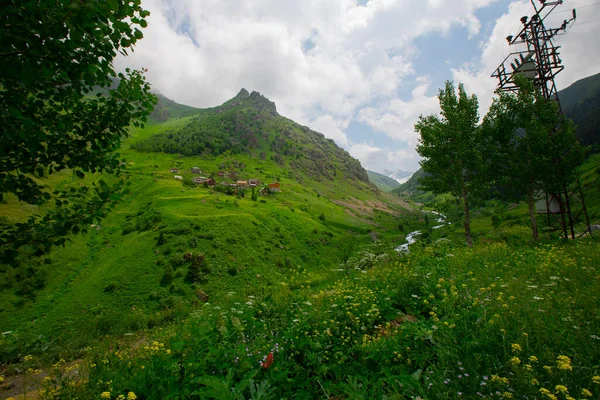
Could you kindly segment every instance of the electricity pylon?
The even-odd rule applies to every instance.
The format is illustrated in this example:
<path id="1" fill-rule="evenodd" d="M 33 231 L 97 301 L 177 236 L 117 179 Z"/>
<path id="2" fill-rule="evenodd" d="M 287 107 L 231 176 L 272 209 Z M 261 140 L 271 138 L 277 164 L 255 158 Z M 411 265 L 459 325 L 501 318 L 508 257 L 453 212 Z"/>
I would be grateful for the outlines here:
<path id="1" fill-rule="evenodd" d="M 558 51 L 561 47 L 554 44 L 553 39 L 557 36 L 565 33 L 567 29 L 576 19 L 576 10 L 573 9 L 571 19 L 565 20 L 558 28 L 547 28 L 544 24 L 545 20 L 564 0 L 538 0 L 539 4 L 534 0 L 530 0 L 535 11 L 533 17 L 523 16 L 520 20 L 523 25 L 522 29 L 516 36 L 510 35 L 505 39 L 514 50 L 505 59 L 494 72 L 491 76 L 498 79 L 498 86 L 500 90 L 517 92 L 519 88 L 514 81 L 514 76 L 521 73 L 533 81 L 534 85 L 539 88 L 545 98 L 555 100 L 561 111 L 557 88 L 555 82 L 555 76 L 564 69 Z M 583 194 L 578 180 L 560 193 L 546 193 L 545 210 L 541 212 L 546 214 L 549 227 L 561 231 L 561 236 L 565 239 L 582 236 L 591 231 Z"/>

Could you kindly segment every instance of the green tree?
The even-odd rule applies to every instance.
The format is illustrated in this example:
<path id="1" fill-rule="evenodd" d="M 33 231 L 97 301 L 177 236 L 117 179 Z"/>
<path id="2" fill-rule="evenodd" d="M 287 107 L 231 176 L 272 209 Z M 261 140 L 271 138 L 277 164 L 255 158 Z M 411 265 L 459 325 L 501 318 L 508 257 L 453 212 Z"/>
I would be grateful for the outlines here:
<path id="1" fill-rule="evenodd" d="M 38 205 L 54 200 L 57 209 L 38 217 L 31 217 L 27 222 L 8 227 L 4 226 L 0 235 L 0 262 L 10 262 L 16 254 L 16 249 L 25 245 L 33 246 L 40 255 L 51 245 L 64 243 L 64 236 L 84 230 L 85 226 L 101 217 L 114 200 L 121 185 L 109 185 L 102 181 L 83 187 L 77 186 L 64 191 L 51 191 L 39 178 L 70 168 L 79 179 L 89 172 L 117 173 L 121 167 L 117 150 L 131 123 L 136 127 L 144 122 L 156 101 L 141 71 L 129 70 L 118 74 L 111 63 L 118 53 L 125 55 L 143 35 L 140 29 L 147 26 L 146 18 L 150 13 L 141 7 L 140 0 L 123 1 L 119 0 L 93 1 L 75 0 L 39 1 L 9 0 L 0 7 L 0 71 L 0 200 L 11 193 L 20 201 Z M 109 90 L 118 79 L 118 86 Z"/>
<path id="2" fill-rule="evenodd" d="M 519 88 L 518 93 L 499 92 L 483 122 L 484 130 L 493 139 L 495 156 L 492 163 L 492 169 L 495 173 L 494 180 L 496 184 L 512 188 L 508 193 L 516 201 L 526 198 L 534 241 L 539 239 L 535 206 L 536 196 L 545 193 L 560 193 L 576 179 L 577 167 L 583 161 L 583 150 L 575 137 L 572 123 L 561 114 L 555 101 L 546 99 L 530 80 L 521 75 L 514 78 Z"/>
<path id="3" fill-rule="evenodd" d="M 469 97 L 466 93 L 462 84 L 459 85 L 457 95 L 453 82 L 447 81 L 444 89 L 440 91 L 438 97 L 441 110 L 441 116 L 436 115 L 420 116 L 414 130 L 421 135 L 417 151 L 423 158 L 420 164 L 426 175 L 419 180 L 422 187 L 435 193 L 449 193 L 460 198 L 464 211 L 464 226 L 466 239 L 468 246 L 472 247 L 469 206 L 472 197 L 477 196 L 483 192 L 486 186 L 484 176 L 484 152 L 480 151 L 483 140 L 478 124 L 479 119 L 477 97 L 473 95 Z"/>

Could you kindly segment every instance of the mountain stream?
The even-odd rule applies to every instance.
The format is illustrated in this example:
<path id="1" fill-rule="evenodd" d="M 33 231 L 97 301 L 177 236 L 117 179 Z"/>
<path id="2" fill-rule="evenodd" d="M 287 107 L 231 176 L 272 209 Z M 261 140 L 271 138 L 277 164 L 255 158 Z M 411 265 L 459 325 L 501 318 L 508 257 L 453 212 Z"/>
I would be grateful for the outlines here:
<path id="1" fill-rule="evenodd" d="M 406 243 L 399 246 L 395 249 L 400 253 L 409 253 L 409 246 L 417 241 L 417 237 L 423 233 L 419 230 L 408 233 L 406 237 Z M 439 217 L 435 220 L 439 225 L 434 226 L 432 229 L 438 229 L 444 226 L 452 224 L 450 222 L 446 222 L 446 217 L 445 215 L 435 211 L 425 211 L 433 214 Z"/>

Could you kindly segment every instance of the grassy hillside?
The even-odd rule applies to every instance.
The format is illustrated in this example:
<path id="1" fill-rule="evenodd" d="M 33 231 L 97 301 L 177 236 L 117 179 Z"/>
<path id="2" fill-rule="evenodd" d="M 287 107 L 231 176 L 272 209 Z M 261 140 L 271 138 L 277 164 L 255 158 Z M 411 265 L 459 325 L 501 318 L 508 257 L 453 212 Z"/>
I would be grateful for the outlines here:
<path id="1" fill-rule="evenodd" d="M 191 115 L 197 113 L 199 109 L 177 103 L 161 94 L 157 92 L 156 96 L 158 101 L 154 108 L 154 109 L 149 118 L 151 122 L 163 122 L 172 118 L 178 118 Z"/>
<path id="2" fill-rule="evenodd" d="M 144 152 L 160 152 L 190 156 L 194 155 L 212 157 L 224 154 L 247 156 L 254 159 L 267 160 L 286 170 L 288 175 L 300 183 L 315 181 L 354 180 L 359 190 L 368 186 L 368 175 L 357 160 L 353 158 L 331 140 L 278 114 L 274 104 L 257 92 L 249 94 L 244 88 L 236 97 L 218 107 L 204 110 L 188 120 L 186 124 L 158 135 L 154 135 L 135 143 L 132 148 Z"/>
<path id="3" fill-rule="evenodd" d="M 142 399 L 188 398 L 192 399 L 277 398 L 398 398 L 540 398 L 540 394 L 566 398 L 566 394 L 586 398 L 600 397 L 598 330 L 600 326 L 598 274 L 600 258 L 593 256 L 599 244 L 596 237 L 567 243 L 544 243 L 534 246 L 526 244 L 527 231 L 519 227 L 503 231 L 506 236 L 499 241 L 487 240 L 470 249 L 444 241 L 427 247 L 415 245 L 408 256 L 382 255 L 367 265 L 356 259 L 347 268 L 333 272 L 331 281 L 324 285 L 319 276 L 303 268 L 272 286 L 264 285 L 249 293 L 237 292 L 200 307 L 186 322 L 146 332 L 142 336 L 94 346 L 76 365 L 58 363 L 47 371 L 52 378 L 40 384 L 60 399 L 128 396 L 129 392 Z M 35 381 L 35 368 L 44 368 L 38 357 L 26 358 L 22 367 L 31 369 L 28 378 Z"/>
<path id="4" fill-rule="evenodd" d="M 401 185 L 393 179 L 386 176 L 373 171 L 367 171 L 368 176 L 370 181 L 376 185 L 380 189 L 385 192 L 389 192 L 395 189 Z"/>
<path id="5" fill-rule="evenodd" d="M 278 151 L 259 147 L 235 154 L 229 149 L 221 153 L 190 156 L 134 150 L 138 144 L 191 127 L 202 113 L 213 116 L 210 110 L 199 110 L 196 114 L 149 125 L 144 129 L 133 129 L 121 153 L 127 160 L 126 176 L 130 185 L 128 197 L 98 226 L 93 227 L 86 235 L 72 237 L 72 242 L 39 260 L 31 260 L 28 267 L 40 282 L 25 292 L 23 282 L 32 283 L 8 267 L 0 269 L 0 332 L 10 331 L 0 349 L 0 363 L 18 359 L 27 353 L 42 353 L 50 357 L 78 354 L 92 341 L 106 334 L 122 334 L 166 324 L 182 319 L 206 302 L 222 298 L 232 292 L 242 294 L 277 286 L 304 271 L 312 273 L 316 283 L 329 280 L 330 272 L 363 247 L 377 241 L 402 243 L 403 236 L 419 222 L 408 215 L 405 204 L 396 197 L 382 193 L 361 177 L 360 164 L 341 149 L 329 151 L 335 145 L 318 134 L 280 117 L 285 133 L 263 131 L 274 138 L 287 134 L 284 146 L 301 146 L 306 152 L 328 160 L 329 165 L 304 167 L 307 159 L 295 154 L 282 153 L 282 164 L 272 159 Z M 191 167 L 200 167 L 203 176 L 216 176 L 219 181 L 258 179 L 262 185 L 278 181 L 282 192 L 263 196 L 248 189 L 236 196 L 191 183 Z M 0 209 L 5 222 L 16 222 L 34 211 L 10 198 Z M 79 185 L 79 179 L 66 174 L 53 176 L 47 185 Z M 305 134 L 305 142 L 292 140 Z M 174 180 L 174 175 L 181 175 L 184 181 Z M 218 172 L 226 172 L 226 177 L 218 178 Z M 237 178 L 228 178 L 228 173 L 235 173 Z"/>
<path id="6" fill-rule="evenodd" d="M 564 114 L 568 117 L 573 120 L 576 126 L 576 135 L 580 143 L 584 145 L 596 145 L 600 143 L 600 73 L 595 75 L 582 79 L 574 83 L 565 89 L 561 90 L 558 94 Z"/>

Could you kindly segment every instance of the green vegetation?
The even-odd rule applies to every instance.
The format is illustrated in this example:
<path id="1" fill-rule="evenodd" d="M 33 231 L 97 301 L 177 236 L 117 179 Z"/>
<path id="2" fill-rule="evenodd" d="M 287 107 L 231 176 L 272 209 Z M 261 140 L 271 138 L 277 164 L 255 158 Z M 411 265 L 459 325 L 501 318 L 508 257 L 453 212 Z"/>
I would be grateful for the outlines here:
<path id="1" fill-rule="evenodd" d="M 400 185 L 397 181 L 384 175 L 371 171 L 367 171 L 368 176 L 370 181 L 376 185 L 379 189 L 385 192 L 390 192 L 400 186 Z"/>
<path id="2" fill-rule="evenodd" d="M 595 150 L 598 151 L 600 142 L 600 115 L 597 110 L 600 109 L 600 73 L 577 81 L 565 89 L 561 90 L 558 94 L 561 104 L 562 110 L 568 118 L 572 119 L 576 127 L 575 133 L 580 143 L 587 146 L 595 145 Z"/>
<path id="3" fill-rule="evenodd" d="M 142 152 L 162 152 L 187 156 L 200 155 L 206 157 L 215 157 L 223 154 L 246 155 L 263 160 L 269 160 L 284 168 L 289 166 L 289 174 L 302 183 L 304 175 L 311 180 L 327 180 L 332 181 L 337 178 L 355 179 L 358 186 L 368 182 L 367 174 L 358 161 L 353 158 L 330 139 L 326 139 L 320 134 L 278 115 L 274 104 L 256 91 L 250 94 L 243 88 L 238 95 L 221 106 L 199 112 L 188 120 L 184 125 L 137 142 L 131 147 Z"/>
<path id="4" fill-rule="evenodd" d="M 218 156 L 189 157 L 173 154 L 138 152 L 128 146 L 188 125 L 197 117 L 193 115 L 133 129 L 121 153 L 128 160 L 122 176 L 128 184 L 128 194 L 100 223 L 89 226 L 84 236 L 71 236 L 71 242 L 27 263 L 23 271 L 7 266 L 0 269 L 0 281 L 4 283 L 0 300 L 0 331 L 12 331 L 7 342 L 0 349 L 0 359 L 5 362 L 30 354 L 42 353 L 48 358 L 77 356 L 88 345 L 105 334 L 117 335 L 180 321 L 209 299 L 221 298 L 231 291 L 244 293 L 270 287 L 295 274 L 300 266 L 325 280 L 341 262 L 375 240 L 401 244 L 404 236 L 414 225 L 403 202 L 393 196 L 382 193 L 366 182 L 348 179 L 340 171 L 333 181 L 318 176 L 314 180 L 311 170 L 294 169 L 284 153 L 285 167 L 260 156 L 260 148 L 253 154 L 232 154 L 228 151 Z M 257 190 L 227 194 L 213 188 L 191 183 L 191 167 L 198 167 L 206 176 L 214 176 L 217 182 L 256 179 L 260 181 L 258 188 L 275 181 L 281 183 L 281 193 L 262 195 Z M 2 207 L 2 219 L 7 223 L 17 222 L 27 217 L 22 204 L 12 197 Z M 44 183 L 56 187 L 77 185 L 81 180 L 66 173 L 58 180 L 47 179 Z M 314 134 L 315 147 L 328 148 L 329 142 Z M 86 176 L 85 180 L 99 179 L 97 174 Z M 183 181 L 174 180 L 173 175 L 182 175 Z M 297 129 L 289 120 L 290 129 Z M 179 173 L 169 173 L 175 167 Z"/>
<path id="5" fill-rule="evenodd" d="M 44 384 L 54 398 L 98 398 L 107 391 L 112 398 L 132 392 L 140 399 L 182 398 L 308 398 L 331 397 L 368 398 L 469 398 L 482 397 L 535 398 L 548 393 L 564 399 L 566 395 L 594 398 L 600 396 L 599 357 L 597 332 L 600 327 L 598 288 L 599 259 L 593 256 L 599 244 L 596 237 L 559 245 L 549 242 L 532 246 L 525 244 L 526 228 L 504 229 L 501 240 L 475 244 L 472 249 L 443 242 L 425 247 L 413 246 L 411 254 L 400 259 L 387 253 L 364 253 L 360 260 L 349 261 L 347 267 L 331 274 L 331 281 L 324 285 L 321 277 L 302 267 L 273 285 L 244 293 L 236 292 L 204 304 L 188 320 L 180 324 L 146 332 L 140 337 L 95 347 L 75 366 L 58 363 L 50 372 L 52 379 Z M 39 360 L 26 358 L 24 367 L 39 368 Z M 360 268 L 357 264 L 370 256 L 373 261 Z"/>
<path id="6" fill-rule="evenodd" d="M 469 203 L 472 198 L 485 191 L 487 182 L 485 168 L 487 155 L 484 148 L 484 136 L 481 129 L 477 127 L 479 118 L 477 97 L 473 94 L 470 98 L 466 93 L 462 84 L 458 87 L 458 97 L 453 84 L 448 81 L 444 89 L 440 90 L 438 97 L 441 110 L 441 118 L 436 115 L 420 116 L 415 128 L 421 137 L 416 150 L 423 159 L 420 163 L 422 168 L 427 174 L 421 177 L 419 181 L 424 188 L 438 194 L 449 193 L 454 196 L 460 198 L 463 208 L 465 233 L 467 245 L 472 246 L 470 227 Z"/>
<path id="7" fill-rule="evenodd" d="M 572 123 L 561 114 L 555 101 L 545 99 L 540 91 L 526 77 L 518 76 L 514 79 L 519 86 L 518 94 L 503 92 L 495 99 L 483 123 L 483 129 L 491 138 L 491 146 L 486 146 L 482 149 L 488 153 L 492 173 L 486 177 L 495 186 L 508 188 L 507 197 L 517 201 L 526 196 L 534 241 L 539 239 L 535 208 L 536 194 L 540 192 L 551 193 L 559 193 L 576 180 L 578 174 L 577 168 L 583 160 L 583 150 L 574 135 Z"/>
<path id="8" fill-rule="evenodd" d="M 82 178 L 88 173 L 118 174 L 120 167 L 119 154 L 115 153 L 128 131 L 130 125 L 139 126 L 151 111 L 154 101 L 142 72 L 127 70 L 126 75 L 118 74 L 120 84 L 106 95 L 87 96 L 95 87 L 109 86 L 117 74 L 111 64 L 118 51 L 124 54 L 144 35 L 137 27 L 144 28 L 149 12 L 140 7 L 140 1 L 120 2 L 114 1 L 89 4 L 73 3 L 69 5 L 33 2 L 12 2 L 2 7 L 1 14 L 4 26 L 10 33 L 2 36 L 0 66 L 3 72 L 0 78 L 0 125 L 2 130 L 0 156 L 0 201 L 12 196 L 37 208 L 38 214 L 29 214 L 29 219 L 18 224 L 6 224 L 0 220 L 0 264 L 14 267 L 33 256 L 38 257 L 48 252 L 52 246 L 64 244 L 66 236 L 83 231 L 90 223 L 97 222 L 122 194 L 121 184 L 100 180 L 93 183 L 58 187 L 46 186 L 44 178 L 54 176 L 68 169 L 75 176 Z M 34 286 L 40 286 L 39 273 L 19 271 L 13 275 L 20 280 L 35 279 Z"/>
<path id="9" fill-rule="evenodd" d="M 140 71 L 119 76 L 118 85 L 109 61 L 141 38 L 147 12 L 134 2 L 110 1 L 52 7 L 32 2 L 3 8 L 3 17 L 19 32 L 7 40 L 0 88 L 5 156 L 0 176 L 4 196 L 0 200 L 0 397 L 23 395 L 45 399 L 87 399 L 456 398 L 565 398 L 600 396 L 600 321 L 598 237 L 560 243 L 552 232 L 541 232 L 541 242 L 527 243 L 525 206 L 493 200 L 464 207 L 453 195 L 420 193 L 420 199 L 448 215 L 448 225 L 429 211 L 412 212 L 406 202 L 373 186 L 359 162 L 322 135 L 278 115 L 274 104 L 258 93 L 244 91 L 215 109 L 195 109 L 161 97 L 147 127 L 141 124 L 155 101 Z M 466 132 L 475 133 L 476 100 L 447 86 L 444 99 L 450 103 L 444 114 Z M 582 184 L 592 202 L 599 198 L 600 158 L 593 156 L 582 168 Z M 437 118 L 422 119 L 421 132 L 443 142 Z M 499 123 L 485 128 L 513 135 L 512 119 L 497 113 Z M 408 232 L 421 231 L 408 254 L 397 252 Z M 591 218 L 600 219 L 599 200 L 589 207 Z M 461 244 L 465 232 L 475 240 L 472 249 Z M 463 181 L 454 194 L 466 198 Z M 472 223 L 460 226 L 466 213 L 471 213 Z M 406 184 L 412 189 L 423 171 Z M 464 144 L 451 150 L 469 154 Z M 32 158 L 43 168 L 29 167 Z"/>

